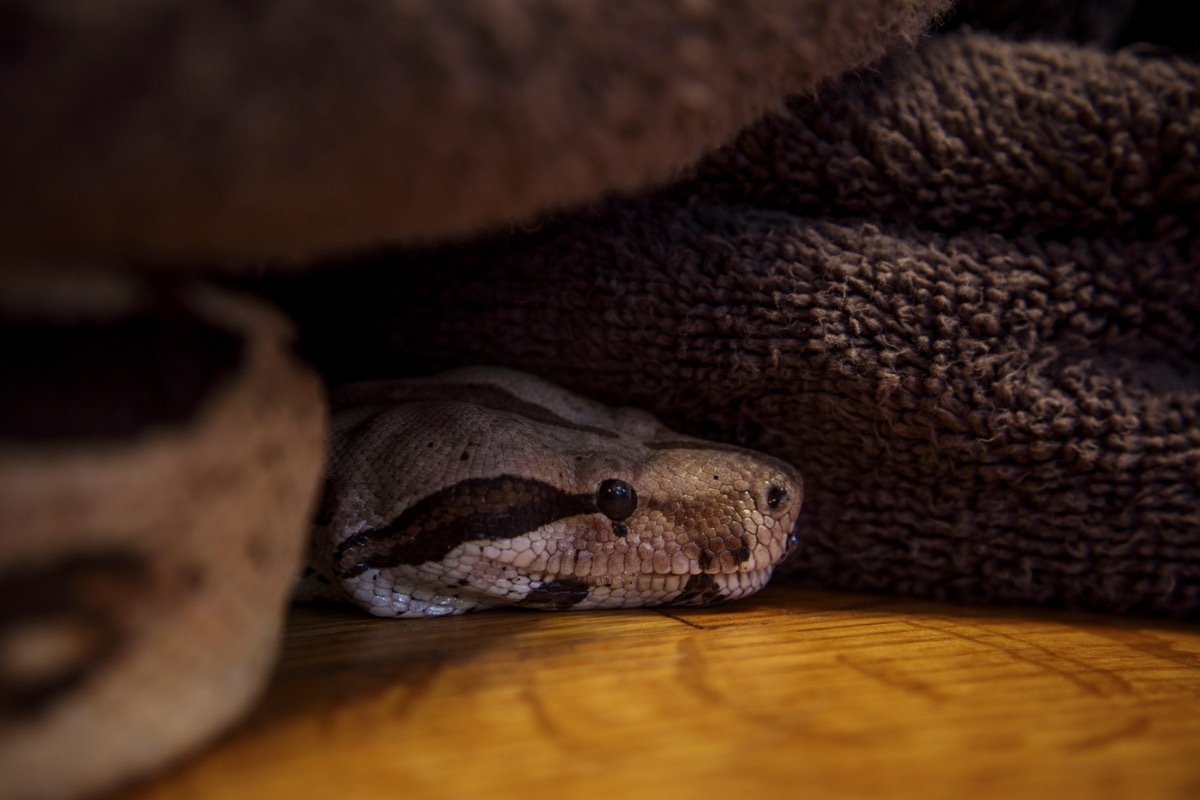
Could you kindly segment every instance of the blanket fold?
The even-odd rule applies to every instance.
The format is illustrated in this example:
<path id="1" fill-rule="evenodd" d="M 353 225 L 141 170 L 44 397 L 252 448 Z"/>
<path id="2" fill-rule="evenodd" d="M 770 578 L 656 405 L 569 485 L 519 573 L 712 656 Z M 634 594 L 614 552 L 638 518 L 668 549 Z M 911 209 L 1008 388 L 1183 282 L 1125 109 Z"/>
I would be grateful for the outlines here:
<path id="1" fill-rule="evenodd" d="M 813 216 L 861 216 L 949 232 L 971 227 L 1006 235 L 1031 231 L 1043 236 L 1092 234 L 1139 226 L 1154 239 L 1191 222 L 1200 196 L 1196 151 L 1200 140 L 1200 66 L 1181 57 L 1143 55 L 1131 50 L 1112 53 L 1048 42 L 1008 42 L 990 35 L 968 33 L 937 37 L 918 50 L 895 55 L 874 74 L 845 80 L 837 91 L 792 100 L 786 114 L 771 114 L 696 167 L 694 179 L 675 187 L 675 196 L 699 195 Z"/>
<path id="2" fill-rule="evenodd" d="M 1102 52 L 1067 44 L 1020 43 L 962 29 L 884 64 L 877 75 L 849 78 L 758 123 L 670 188 L 546 220 L 539 228 L 436 249 L 392 252 L 288 286 L 282 300 L 299 315 L 316 361 L 336 380 L 452 363 L 492 362 L 533 370 L 606 400 L 644 405 L 681 429 L 761 447 L 802 467 L 808 484 L 802 547 L 792 567 L 798 579 L 820 585 L 995 602 L 1037 602 L 1107 610 L 1195 614 L 1200 608 L 1200 166 L 1196 66 L 1186 60 Z"/>
<path id="3" fill-rule="evenodd" d="M 951 0 L 788 0 L 784 2 L 589 0 L 494 0 L 451 4 L 433 0 L 241 0 L 237 3 L 80 0 L 11 0 L 0 5 L 0 175 L 0 257 L 134 259 L 144 269 L 179 272 L 271 263 L 296 267 L 326 254 L 404 239 L 425 241 L 528 218 L 538 212 L 667 179 L 792 93 L 810 91 L 821 81 L 864 66 L 899 44 L 914 42 Z"/>

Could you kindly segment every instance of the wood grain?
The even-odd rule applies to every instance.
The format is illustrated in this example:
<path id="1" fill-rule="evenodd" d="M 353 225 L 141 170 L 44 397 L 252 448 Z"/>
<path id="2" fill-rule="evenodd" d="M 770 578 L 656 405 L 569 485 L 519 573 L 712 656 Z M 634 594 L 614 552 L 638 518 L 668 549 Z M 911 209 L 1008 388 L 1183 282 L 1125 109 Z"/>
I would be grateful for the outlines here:
<path id="1" fill-rule="evenodd" d="M 712 609 L 552 614 L 510 611 L 418 621 L 374 620 L 344 610 L 295 608 L 277 674 L 261 705 L 240 729 L 202 755 L 126 795 L 128 800 L 269 798 L 716 797 L 721 796 L 987 798 L 1026 797 L 1200 797 L 1200 628 L 1190 625 L 1009 609 L 978 609 L 773 586 L 750 601 Z"/>

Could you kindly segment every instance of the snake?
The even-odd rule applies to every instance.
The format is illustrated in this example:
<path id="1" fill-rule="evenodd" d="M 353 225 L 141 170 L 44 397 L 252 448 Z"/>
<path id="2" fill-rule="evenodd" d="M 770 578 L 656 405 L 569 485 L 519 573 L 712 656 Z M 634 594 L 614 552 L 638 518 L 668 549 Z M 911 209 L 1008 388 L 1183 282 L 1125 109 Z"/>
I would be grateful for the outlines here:
<path id="1" fill-rule="evenodd" d="M 679 604 L 704 605 L 745 597 L 761 588 L 796 545 L 804 482 L 794 467 L 762 453 L 675 433 L 644 410 L 600 404 L 531 374 L 497 367 L 469 367 L 427 377 L 371 381 L 328 389 L 294 349 L 295 332 L 283 316 L 252 298 L 201 284 L 159 282 L 91 269 L 77 274 L 13 270 L 0 274 L 0 366 L 14 392 L 0 392 L 0 797 L 77 797 L 112 788 L 194 750 L 234 723 L 260 695 L 278 653 L 288 606 L 293 600 L 350 603 L 377 617 L 426 618 L 504 607 L 557 611 Z"/>
<path id="2" fill-rule="evenodd" d="M 508 605 L 555 610 L 709 604 L 744 597 L 760 589 L 797 542 L 796 524 L 803 493 L 802 478 L 792 466 L 763 454 L 674 433 L 643 410 L 607 407 L 528 374 L 500 368 L 470 367 L 423 380 L 370 382 L 334 392 L 325 491 L 315 522 L 310 560 L 300 592 L 303 597 L 346 600 L 382 618 L 441 616 Z"/>

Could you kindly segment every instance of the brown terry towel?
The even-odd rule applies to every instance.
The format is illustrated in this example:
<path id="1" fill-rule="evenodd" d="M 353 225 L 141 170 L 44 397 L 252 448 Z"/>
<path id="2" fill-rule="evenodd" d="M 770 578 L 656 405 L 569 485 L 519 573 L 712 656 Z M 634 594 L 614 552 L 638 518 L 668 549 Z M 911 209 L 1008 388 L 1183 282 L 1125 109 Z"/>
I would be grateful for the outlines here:
<path id="1" fill-rule="evenodd" d="M 880 58 L 890 48 L 916 39 L 951 0 L 480 0 L 468 3 L 439 0 L 273 0 L 205 1 L 7 0 L 0 7 L 0 240 L 0 256 L 137 258 L 141 265 L 178 273 L 196 264 L 305 263 L 323 253 L 402 239 L 428 239 L 528 217 L 551 206 L 590 201 L 604 191 L 664 181 L 793 93 Z"/>
<path id="2" fill-rule="evenodd" d="M 642 404 L 681 428 L 766 449 L 802 467 L 808 488 L 794 577 L 810 584 L 963 599 L 1193 615 L 1200 611 L 1200 76 L 1195 62 L 1143 48 L 1111 53 L 1063 42 L 1016 42 L 962 28 L 791 103 L 785 113 L 771 114 L 664 191 L 607 202 L 539 225 L 436 250 L 395 252 L 286 290 L 318 360 L 335 379 L 385 374 L 427 363 L 492 362 L 533 370 L 609 401 Z"/>

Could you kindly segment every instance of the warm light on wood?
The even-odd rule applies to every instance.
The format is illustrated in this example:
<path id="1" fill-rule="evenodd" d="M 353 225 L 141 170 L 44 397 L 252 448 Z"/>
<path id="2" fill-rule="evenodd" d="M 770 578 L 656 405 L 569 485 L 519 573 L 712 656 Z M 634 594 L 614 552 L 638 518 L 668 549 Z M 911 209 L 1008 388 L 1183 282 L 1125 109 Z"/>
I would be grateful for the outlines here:
<path id="1" fill-rule="evenodd" d="M 819 593 L 779 585 L 746 602 L 713 609 L 616 612 L 542 613 L 511 611 L 416 621 L 375 620 L 337 609 L 295 608 L 280 665 L 266 697 L 247 723 L 212 748 L 127 796 L 129 800 L 180 798 L 491 798 L 912 797 L 916 798 L 1109 797 L 1200 797 L 1200 629 L 1193 625 L 1013 609 L 976 609 L 867 596 Z"/>

